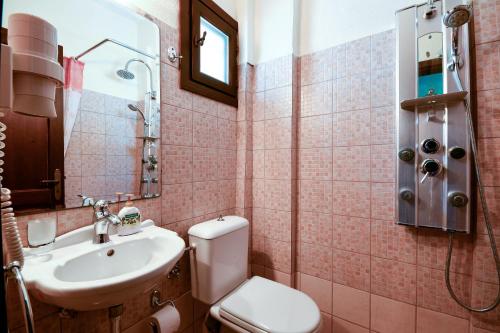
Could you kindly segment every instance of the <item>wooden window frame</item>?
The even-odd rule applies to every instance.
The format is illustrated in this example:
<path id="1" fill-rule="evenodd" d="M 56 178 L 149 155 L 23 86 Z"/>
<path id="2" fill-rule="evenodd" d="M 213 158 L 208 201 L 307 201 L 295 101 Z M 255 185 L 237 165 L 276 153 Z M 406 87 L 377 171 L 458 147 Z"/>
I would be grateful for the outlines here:
<path id="1" fill-rule="evenodd" d="M 238 44 L 238 23 L 221 8 L 211 0 L 181 0 L 180 22 L 181 28 L 181 53 L 183 56 L 180 66 L 181 71 L 180 78 L 180 87 L 184 89 L 211 99 L 236 107 L 238 106 L 238 85 L 237 66 Z M 202 17 L 224 33 L 229 37 L 228 74 L 228 84 L 211 77 L 201 72 L 200 67 L 200 46 L 195 45 L 195 41 L 200 37 L 200 17 Z"/>

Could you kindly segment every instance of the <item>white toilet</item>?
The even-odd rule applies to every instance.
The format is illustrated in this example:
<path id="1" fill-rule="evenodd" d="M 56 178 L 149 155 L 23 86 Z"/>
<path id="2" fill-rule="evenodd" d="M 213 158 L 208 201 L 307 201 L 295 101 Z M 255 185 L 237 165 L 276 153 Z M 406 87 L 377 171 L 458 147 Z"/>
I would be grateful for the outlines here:
<path id="1" fill-rule="evenodd" d="M 192 294 L 194 298 L 204 303 L 211 305 L 210 314 L 224 325 L 238 332 L 279 333 L 312 333 L 319 332 L 321 324 L 321 318 L 319 308 L 310 297 L 299 291 L 267 279 L 255 276 L 247 280 L 248 256 L 249 228 L 249 222 L 244 218 L 236 216 L 227 216 L 222 219 L 216 219 L 197 224 L 189 229 L 189 242 L 192 249 L 190 258 Z"/>

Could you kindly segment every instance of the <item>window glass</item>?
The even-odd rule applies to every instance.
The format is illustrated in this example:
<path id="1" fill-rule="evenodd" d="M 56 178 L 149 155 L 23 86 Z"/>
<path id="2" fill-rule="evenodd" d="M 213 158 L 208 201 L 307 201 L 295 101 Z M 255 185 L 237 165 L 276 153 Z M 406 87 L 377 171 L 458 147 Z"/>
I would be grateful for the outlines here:
<path id="1" fill-rule="evenodd" d="M 205 39 L 202 46 L 200 44 L 200 72 L 227 84 L 229 83 L 229 37 L 204 18 L 200 16 L 200 34 L 202 37 L 206 31 Z"/>

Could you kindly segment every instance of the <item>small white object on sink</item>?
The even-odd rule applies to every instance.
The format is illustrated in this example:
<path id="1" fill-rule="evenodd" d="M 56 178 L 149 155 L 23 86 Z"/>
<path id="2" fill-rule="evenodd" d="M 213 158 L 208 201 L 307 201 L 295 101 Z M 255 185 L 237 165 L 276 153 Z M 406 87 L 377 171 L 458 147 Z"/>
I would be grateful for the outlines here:
<path id="1" fill-rule="evenodd" d="M 47 217 L 28 221 L 28 243 L 30 247 L 39 247 L 50 244 L 54 242 L 56 237 L 57 222 L 56 217 Z"/>

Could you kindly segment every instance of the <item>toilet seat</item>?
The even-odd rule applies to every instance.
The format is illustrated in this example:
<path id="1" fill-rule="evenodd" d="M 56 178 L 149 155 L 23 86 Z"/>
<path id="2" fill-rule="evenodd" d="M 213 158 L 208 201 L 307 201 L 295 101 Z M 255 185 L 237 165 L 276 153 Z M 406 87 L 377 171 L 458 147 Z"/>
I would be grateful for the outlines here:
<path id="1" fill-rule="evenodd" d="M 211 309 L 211 313 L 217 312 L 218 317 L 224 322 L 228 322 L 242 329 L 242 332 L 269 333 L 311 333 L 319 331 L 321 320 L 320 312 L 314 301 L 304 293 L 273 281 L 256 276 L 241 285 Z"/>

